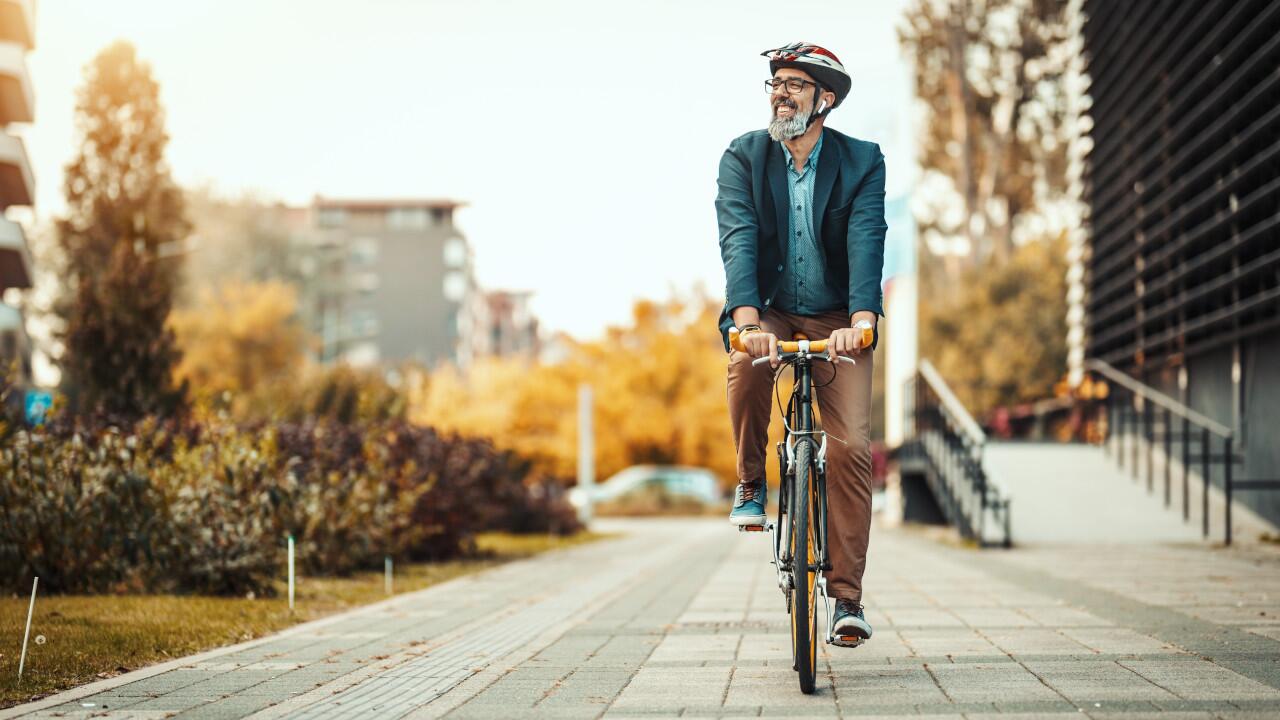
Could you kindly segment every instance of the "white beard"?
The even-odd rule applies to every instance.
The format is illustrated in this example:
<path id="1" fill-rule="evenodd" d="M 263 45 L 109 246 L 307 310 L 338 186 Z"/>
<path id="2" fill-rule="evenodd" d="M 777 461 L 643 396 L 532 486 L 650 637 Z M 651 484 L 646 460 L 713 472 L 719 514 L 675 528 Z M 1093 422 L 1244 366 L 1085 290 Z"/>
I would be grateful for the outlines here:
<path id="1" fill-rule="evenodd" d="M 768 127 L 768 131 L 771 138 L 776 141 L 790 140 L 805 133 L 809 126 L 809 119 L 812 114 L 811 110 L 806 111 L 796 106 L 791 117 L 779 117 L 775 106 L 773 116 Z"/>

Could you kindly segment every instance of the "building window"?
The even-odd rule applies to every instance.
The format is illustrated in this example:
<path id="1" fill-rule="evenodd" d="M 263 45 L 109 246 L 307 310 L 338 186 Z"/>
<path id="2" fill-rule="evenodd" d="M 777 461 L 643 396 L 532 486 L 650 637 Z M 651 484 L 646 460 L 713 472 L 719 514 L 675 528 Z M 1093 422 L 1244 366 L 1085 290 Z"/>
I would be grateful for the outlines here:
<path id="1" fill-rule="evenodd" d="M 378 241 L 374 238 L 362 237 L 353 240 L 349 247 L 349 261 L 353 267 L 370 267 L 376 265 L 379 251 Z"/>
<path id="2" fill-rule="evenodd" d="M 370 342 L 362 342 L 353 345 L 343 353 L 343 359 L 347 362 L 354 366 L 361 367 L 366 367 L 376 364 L 379 360 L 379 351 L 376 343 Z"/>
<path id="3" fill-rule="evenodd" d="M 393 208 L 387 211 L 386 217 L 387 227 L 394 229 L 424 229 L 428 227 L 430 218 L 427 210 L 423 208 Z"/>
<path id="4" fill-rule="evenodd" d="M 467 258 L 467 249 L 465 241 L 460 237 L 452 237 L 445 241 L 443 248 L 443 257 L 446 267 L 453 269 L 464 268 Z"/>
<path id="5" fill-rule="evenodd" d="M 351 282 L 351 287 L 363 294 L 368 295 L 376 292 L 380 285 L 380 276 L 375 272 L 365 272 L 353 276 Z"/>
<path id="6" fill-rule="evenodd" d="M 317 222 L 321 227 L 332 228 L 342 227 L 346 225 L 347 219 L 347 213 L 345 209 L 341 208 L 321 208 L 318 214 Z"/>
<path id="7" fill-rule="evenodd" d="M 457 271 L 450 271 L 445 276 L 443 282 L 443 294 L 446 299 L 455 302 L 461 302 L 465 297 L 467 293 L 467 280 L 464 273 Z"/>
<path id="8" fill-rule="evenodd" d="M 350 316 L 350 330 L 353 337 L 363 338 L 377 335 L 379 325 L 377 316 L 374 311 L 366 309 L 353 310 Z"/>

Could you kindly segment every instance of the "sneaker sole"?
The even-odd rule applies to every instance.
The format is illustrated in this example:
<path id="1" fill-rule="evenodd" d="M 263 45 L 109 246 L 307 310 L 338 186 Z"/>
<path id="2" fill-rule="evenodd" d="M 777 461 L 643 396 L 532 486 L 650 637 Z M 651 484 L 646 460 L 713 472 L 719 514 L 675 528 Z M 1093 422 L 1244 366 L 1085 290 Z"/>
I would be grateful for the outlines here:
<path id="1" fill-rule="evenodd" d="M 767 515 L 761 514 L 763 515 L 745 516 L 734 516 L 730 517 L 730 523 L 739 526 L 750 525 L 764 525 L 767 521 Z"/>
<path id="2" fill-rule="evenodd" d="M 845 637 L 851 638 L 855 637 L 859 638 L 863 641 L 869 640 L 872 634 L 869 629 L 865 629 L 854 624 L 844 625 L 833 630 L 833 635 L 838 638 Z"/>

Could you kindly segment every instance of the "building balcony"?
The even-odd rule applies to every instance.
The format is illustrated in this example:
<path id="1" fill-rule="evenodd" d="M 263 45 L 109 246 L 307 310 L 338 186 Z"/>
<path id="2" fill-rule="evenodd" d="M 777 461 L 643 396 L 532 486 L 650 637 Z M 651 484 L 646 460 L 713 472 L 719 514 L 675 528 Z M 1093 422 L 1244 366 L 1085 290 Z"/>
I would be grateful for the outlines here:
<path id="1" fill-rule="evenodd" d="M 31 274 L 31 261 L 23 230 L 19 224 L 0 218 L 0 294 L 10 288 L 26 289 L 32 287 Z"/>
<path id="2" fill-rule="evenodd" d="M 21 139 L 4 133 L 0 133 L 0 212 L 13 205 L 31 205 L 34 192 L 34 181 L 25 147 Z"/>
<path id="3" fill-rule="evenodd" d="M 33 120 L 34 104 L 31 83 L 25 60 L 25 50 L 22 46 L 12 42 L 0 41 L 0 125 L 6 125 L 13 122 L 29 122 Z"/>
<path id="4" fill-rule="evenodd" d="M 34 5 L 33 0 L 0 0 L 0 41 L 16 43 L 29 50 L 34 48 L 35 35 L 34 26 Z"/>

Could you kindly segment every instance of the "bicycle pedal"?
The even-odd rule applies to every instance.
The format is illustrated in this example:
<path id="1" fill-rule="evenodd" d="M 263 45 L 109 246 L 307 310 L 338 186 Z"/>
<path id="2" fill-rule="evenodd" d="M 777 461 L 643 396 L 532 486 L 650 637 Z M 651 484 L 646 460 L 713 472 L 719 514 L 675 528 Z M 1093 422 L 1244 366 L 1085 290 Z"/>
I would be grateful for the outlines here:
<path id="1" fill-rule="evenodd" d="M 855 648 L 861 645 L 865 640 L 859 636 L 847 635 L 829 637 L 827 642 L 838 647 Z"/>
<path id="2" fill-rule="evenodd" d="M 738 526 L 739 532 L 763 532 L 766 530 L 766 526 L 762 525 L 742 525 Z"/>

